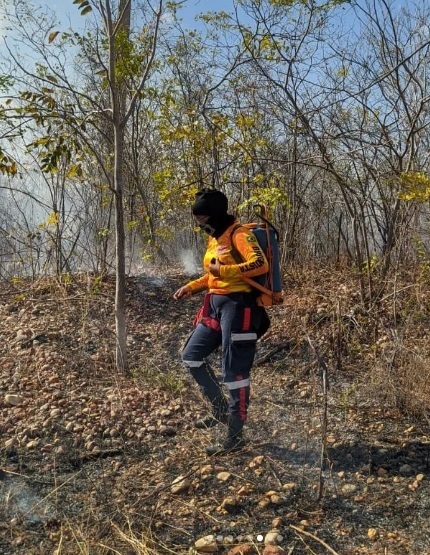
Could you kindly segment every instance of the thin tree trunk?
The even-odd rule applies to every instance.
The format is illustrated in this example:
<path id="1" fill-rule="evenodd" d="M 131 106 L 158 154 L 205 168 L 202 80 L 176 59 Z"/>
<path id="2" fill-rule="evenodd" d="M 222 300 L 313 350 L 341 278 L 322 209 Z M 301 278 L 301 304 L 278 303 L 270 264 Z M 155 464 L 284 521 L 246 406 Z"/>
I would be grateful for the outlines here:
<path id="1" fill-rule="evenodd" d="M 115 154 L 114 158 L 115 174 L 114 178 L 115 198 L 115 222 L 116 244 L 116 279 L 115 302 L 115 315 L 116 337 L 117 341 L 116 348 L 116 366 L 119 371 L 125 373 L 128 371 L 127 357 L 127 346 L 126 341 L 127 335 L 125 311 L 125 291 L 126 287 L 125 272 L 125 239 L 124 220 L 123 197 L 123 156 L 124 134 L 123 127 L 119 124 L 115 124 L 115 131 L 114 150 Z"/>

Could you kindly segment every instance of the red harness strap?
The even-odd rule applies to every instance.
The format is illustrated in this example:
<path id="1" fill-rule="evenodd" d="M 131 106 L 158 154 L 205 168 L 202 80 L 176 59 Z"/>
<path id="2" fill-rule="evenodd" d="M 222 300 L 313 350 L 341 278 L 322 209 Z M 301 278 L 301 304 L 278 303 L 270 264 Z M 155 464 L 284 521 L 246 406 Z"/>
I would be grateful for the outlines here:
<path id="1" fill-rule="evenodd" d="M 249 330 L 251 326 L 251 308 L 247 307 L 245 307 L 244 312 L 242 328 L 242 331 L 249 331 Z"/>
<path id="2" fill-rule="evenodd" d="M 219 321 L 209 315 L 210 309 L 210 300 L 211 294 L 207 293 L 204 298 L 203 306 L 199 310 L 196 315 L 193 322 L 193 326 L 196 327 L 200 323 L 216 331 L 221 332 L 221 327 Z"/>

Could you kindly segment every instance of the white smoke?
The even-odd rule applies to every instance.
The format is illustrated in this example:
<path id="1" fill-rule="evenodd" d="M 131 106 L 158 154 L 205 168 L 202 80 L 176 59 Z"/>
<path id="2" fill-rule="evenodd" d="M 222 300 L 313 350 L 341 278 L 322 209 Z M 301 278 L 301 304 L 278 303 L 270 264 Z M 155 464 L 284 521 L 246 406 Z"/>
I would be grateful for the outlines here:
<path id="1" fill-rule="evenodd" d="M 179 259 L 184 270 L 187 275 L 192 275 L 198 273 L 201 269 L 201 265 L 196 259 L 196 257 L 192 250 L 188 249 L 183 249 L 179 254 Z"/>

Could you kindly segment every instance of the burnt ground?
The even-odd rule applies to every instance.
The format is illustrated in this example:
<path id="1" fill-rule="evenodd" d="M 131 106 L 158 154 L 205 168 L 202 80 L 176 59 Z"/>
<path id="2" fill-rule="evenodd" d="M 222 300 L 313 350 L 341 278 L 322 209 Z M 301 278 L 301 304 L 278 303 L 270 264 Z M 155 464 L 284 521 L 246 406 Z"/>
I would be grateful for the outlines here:
<path id="1" fill-rule="evenodd" d="M 197 389 L 180 364 L 179 351 L 201 299 L 173 302 L 171 295 L 185 280 L 185 276 L 148 274 L 128 280 L 127 306 L 130 376 L 118 375 L 114 362 L 113 282 L 81 277 L 71 281 L 44 280 L 34 283 L 16 280 L 2 284 L 0 296 L 1 373 L 0 378 L 1 443 L 0 448 L 0 554 L 70 554 L 192 554 L 196 540 L 209 535 L 217 537 L 212 552 L 227 553 L 237 544 L 253 544 L 253 553 L 263 553 L 265 533 L 275 528 L 279 532 L 277 542 L 289 555 L 320 554 L 430 555 L 430 442 L 427 418 L 408 413 L 384 395 L 384 385 L 373 381 L 369 368 L 378 361 L 358 316 L 334 321 L 332 306 L 338 306 L 338 288 L 326 287 L 323 293 L 312 284 L 292 282 L 284 306 L 272 310 L 272 329 L 259 343 L 252 379 L 252 396 L 245 449 L 239 453 L 208 458 L 203 447 L 226 430 L 194 430 L 192 422 L 206 411 Z M 218 369 L 220 353 L 216 353 L 209 362 Z M 171 484 L 180 477 L 182 487 L 174 491 Z"/>

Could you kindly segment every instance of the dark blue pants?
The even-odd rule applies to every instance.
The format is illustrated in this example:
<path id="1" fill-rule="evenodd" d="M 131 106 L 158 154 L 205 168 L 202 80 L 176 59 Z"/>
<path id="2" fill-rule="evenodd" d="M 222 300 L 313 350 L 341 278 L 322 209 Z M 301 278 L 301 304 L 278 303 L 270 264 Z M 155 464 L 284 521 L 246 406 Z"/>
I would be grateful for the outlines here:
<path id="1" fill-rule="evenodd" d="M 240 418 L 242 422 L 246 420 L 250 394 L 250 372 L 254 359 L 256 348 L 257 334 L 260 324 L 261 311 L 256 305 L 254 296 L 250 294 L 233 293 L 226 295 L 210 295 L 208 311 L 208 316 L 221 324 L 219 330 L 202 323 L 198 324 L 188 338 L 182 353 L 182 360 L 200 387 L 203 393 L 209 400 L 215 408 L 224 398 L 221 385 L 204 360 L 216 349 L 222 345 L 222 360 L 223 382 L 229 393 L 229 413 Z"/>

